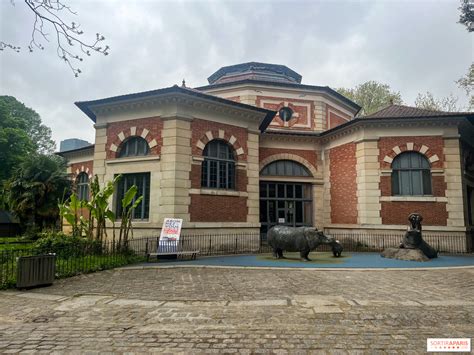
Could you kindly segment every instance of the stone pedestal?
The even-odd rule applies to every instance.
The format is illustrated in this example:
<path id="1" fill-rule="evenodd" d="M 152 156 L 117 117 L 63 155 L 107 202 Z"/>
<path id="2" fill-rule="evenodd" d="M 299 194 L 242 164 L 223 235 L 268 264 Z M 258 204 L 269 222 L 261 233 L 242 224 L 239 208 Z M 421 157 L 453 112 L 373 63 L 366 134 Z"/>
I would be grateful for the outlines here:
<path id="1" fill-rule="evenodd" d="M 419 249 L 394 248 L 386 248 L 381 254 L 382 257 L 402 260 L 415 261 L 429 261 L 430 259 Z"/>

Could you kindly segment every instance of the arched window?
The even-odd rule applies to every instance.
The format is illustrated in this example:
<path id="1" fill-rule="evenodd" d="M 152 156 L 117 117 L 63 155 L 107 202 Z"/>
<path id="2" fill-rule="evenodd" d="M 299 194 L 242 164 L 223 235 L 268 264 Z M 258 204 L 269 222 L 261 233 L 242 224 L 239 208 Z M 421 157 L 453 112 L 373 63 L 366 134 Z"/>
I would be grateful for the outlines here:
<path id="1" fill-rule="evenodd" d="M 260 175 L 263 176 L 294 176 L 307 177 L 311 177 L 312 175 L 308 169 L 300 163 L 290 160 L 277 160 L 265 166 Z"/>
<path id="2" fill-rule="evenodd" d="M 149 147 L 147 142 L 144 138 L 137 136 L 133 136 L 124 141 L 120 146 L 120 148 L 118 156 L 119 158 L 123 157 L 144 156 L 149 154 Z"/>
<path id="3" fill-rule="evenodd" d="M 89 197 L 89 178 L 87 173 L 83 172 L 82 172 L 77 176 L 76 181 L 76 185 L 77 193 L 79 200 L 81 200 L 88 201 Z"/>
<path id="4" fill-rule="evenodd" d="M 230 146 L 226 142 L 219 140 L 213 140 L 206 145 L 203 152 L 204 159 L 202 166 L 201 186 L 207 188 L 231 189 L 235 189 L 235 160 L 234 153 Z"/>
<path id="5" fill-rule="evenodd" d="M 392 195 L 432 195 L 431 175 L 430 164 L 426 157 L 419 153 L 415 152 L 404 152 L 395 158 L 392 163 Z"/>

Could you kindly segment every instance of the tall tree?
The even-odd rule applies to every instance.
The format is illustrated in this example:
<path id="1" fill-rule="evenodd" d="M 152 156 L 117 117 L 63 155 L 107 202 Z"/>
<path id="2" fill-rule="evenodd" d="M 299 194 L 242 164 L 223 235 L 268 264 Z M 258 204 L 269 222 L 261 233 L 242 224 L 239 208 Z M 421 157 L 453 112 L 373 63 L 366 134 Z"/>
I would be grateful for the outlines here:
<path id="1" fill-rule="evenodd" d="M 50 128 L 43 124 L 39 114 L 32 109 L 27 107 L 12 96 L 0 96 L 0 105 L 3 111 L 0 115 L 0 121 L 7 115 L 12 119 L 8 123 L 10 127 L 14 124 L 16 128 L 18 128 L 24 131 L 30 139 L 38 153 L 47 154 L 53 153 L 56 147 L 55 142 L 51 139 L 52 133 Z"/>
<path id="2" fill-rule="evenodd" d="M 377 81 L 368 81 L 351 89 L 343 88 L 335 89 L 341 94 L 347 97 L 362 107 L 361 111 L 359 113 L 360 116 L 368 115 L 377 111 L 391 104 L 401 104 L 403 103 L 400 92 L 392 91 L 389 85 L 376 82 Z"/>
<path id="3" fill-rule="evenodd" d="M 0 96 L 0 195 L 3 189 L 5 182 L 13 176 L 15 168 L 19 166 L 27 157 L 39 153 L 43 153 L 50 154 L 54 152 L 55 144 L 51 137 L 51 130 L 46 126 L 42 124 L 40 116 L 34 111 L 12 97 L 8 96 Z"/>
<path id="4" fill-rule="evenodd" d="M 66 192 L 69 191 L 71 182 L 66 172 L 65 163 L 63 159 L 57 156 L 37 155 L 33 155 L 28 157 L 15 171 L 14 177 L 7 184 L 7 195 L 8 203 L 12 211 L 20 218 L 21 224 L 25 226 L 41 228 L 54 226 L 57 221 L 59 214 L 58 202 L 62 200 Z"/>
<path id="5" fill-rule="evenodd" d="M 88 41 L 81 37 L 84 33 L 79 24 L 69 19 L 68 16 L 77 14 L 68 6 L 64 0 L 23 0 L 25 6 L 30 10 L 33 15 L 31 39 L 27 47 L 30 53 L 37 49 L 42 50 L 45 48 L 43 44 L 50 41 L 49 36 L 52 35 L 58 57 L 68 65 L 76 77 L 81 73 L 81 69 L 77 65 L 84 60 L 84 56 L 89 56 L 93 53 L 99 53 L 104 55 L 108 55 L 110 49 L 108 45 L 102 46 L 105 37 L 97 32 L 93 39 Z M 6 40 L 0 41 L 0 51 L 6 49 L 10 49 L 17 52 L 21 52 L 21 47 Z M 15 6 L 15 0 L 10 0 L 11 4 Z"/>
<path id="6" fill-rule="evenodd" d="M 469 110 L 474 110 L 474 63 L 472 63 L 466 75 L 458 80 L 456 81 L 459 87 L 465 90 L 466 93 L 469 97 Z"/>
<path id="7" fill-rule="evenodd" d="M 439 99 L 434 97 L 434 96 L 431 92 L 427 92 L 423 94 L 419 93 L 415 101 L 415 107 L 421 108 L 429 110 L 449 112 L 458 112 L 462 111 L 462 107 L 458 105 L 458 98 L 450 94 L 449 96 Z"/>
<path id="8" fill-rule="evenodd" d="M 458 22 L 463 25 L 465 25 L 467 29 L 470 33 L 474 31 L 474 2 L 471 0 L 461 0 L 461 4 L 459 8 L 460 12 L 461 12 L 460 17 Z"/>

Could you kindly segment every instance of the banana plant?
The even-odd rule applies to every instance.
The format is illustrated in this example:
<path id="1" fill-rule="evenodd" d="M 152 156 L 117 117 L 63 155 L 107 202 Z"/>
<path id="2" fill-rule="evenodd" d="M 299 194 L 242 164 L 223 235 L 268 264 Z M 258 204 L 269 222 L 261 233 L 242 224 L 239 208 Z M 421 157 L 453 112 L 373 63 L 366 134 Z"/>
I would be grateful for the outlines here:
<path id="1" fill-rule="evenodd" d="M 142 201 L 144 196 L 136 197 L 138 190 L 137 185 L 132 185 L 125 194 L 123 199 L 121 200 L 122 210 L 121 222 L 119 238 L 119 243 L 120 248 L 124 251 L 128 249 L 128 242 L 130 233 L 133 233 L 132 224 L 132 214 L 135 208 L 137 208 Z"/>
<path id="2" fill-rule="evenodd" d="M 83 235 L 83 231 L 88 229 L 88 221 L 81 216 L 80 217 L 81 210 L 85 205 L 84 201 L 81 201 L 74 192 L 64 203 L 60 203 L 58 204 L 60 216 L 66 220 L 72 228 L 72 235 L 76 237 L 80 237 Z"/>

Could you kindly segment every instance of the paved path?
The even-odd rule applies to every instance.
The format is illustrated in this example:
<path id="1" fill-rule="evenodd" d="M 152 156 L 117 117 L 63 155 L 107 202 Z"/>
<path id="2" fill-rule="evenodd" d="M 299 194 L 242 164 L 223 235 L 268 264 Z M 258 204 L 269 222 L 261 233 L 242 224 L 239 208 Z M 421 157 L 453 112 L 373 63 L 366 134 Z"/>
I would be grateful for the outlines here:
<path id="1" fill-rule="evenodd" d="M 87 353 L 110 352 L 229 353 L 406 353 L 420 354 L 426 351 L 426 337 L 472 337 L 474 333 L 474 269 L 375 271 L 266 270 L 197 268 L 173 268 L 167 269 L 125 270 L 106 271 L 59 281 L 51 287 L 24 292 L 0 292 L 0 353 L 30 352 Z"/>

